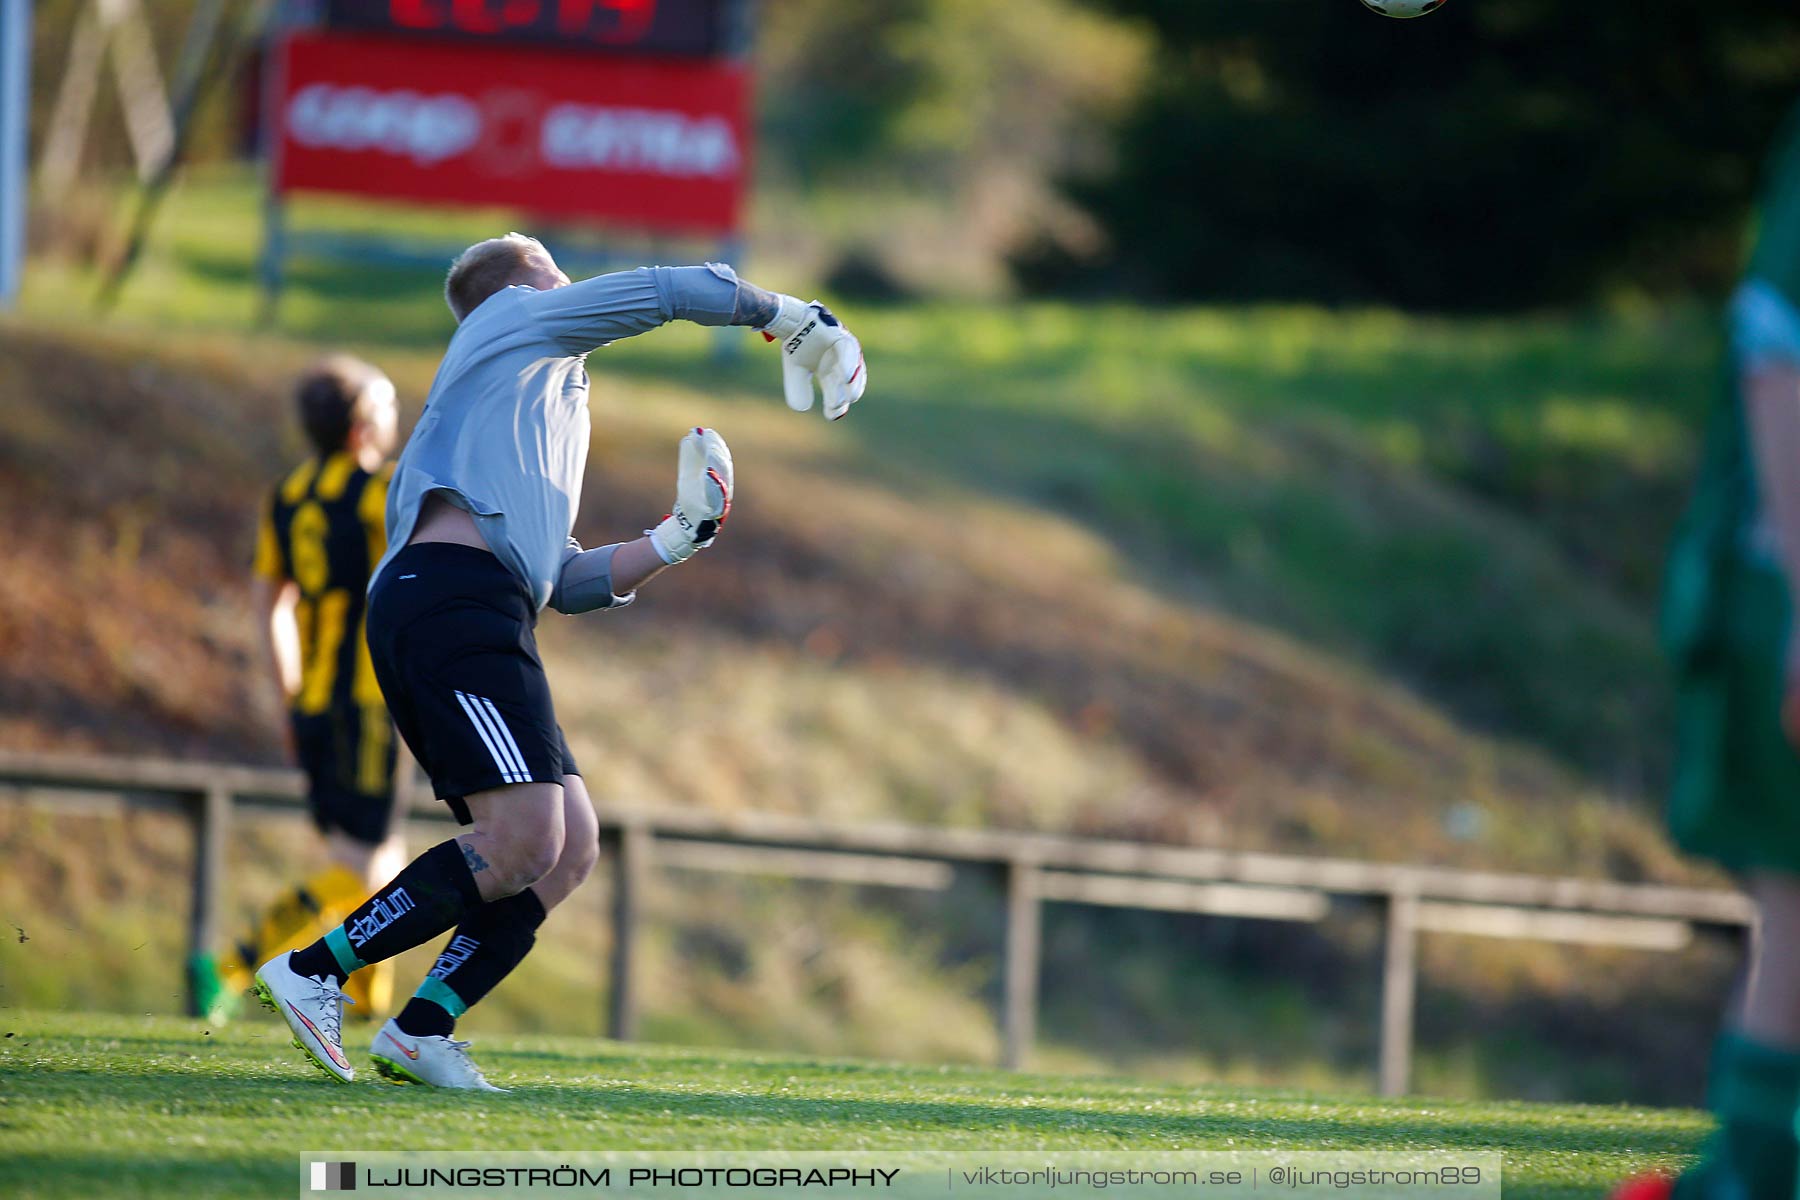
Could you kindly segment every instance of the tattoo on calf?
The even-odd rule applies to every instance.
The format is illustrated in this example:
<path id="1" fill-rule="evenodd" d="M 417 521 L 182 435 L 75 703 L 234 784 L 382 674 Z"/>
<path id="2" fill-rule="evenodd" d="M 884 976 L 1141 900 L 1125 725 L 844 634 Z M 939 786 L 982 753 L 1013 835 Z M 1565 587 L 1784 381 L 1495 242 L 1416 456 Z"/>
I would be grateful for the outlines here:
<path id="1" fill-rule="evenodd" d="M 472 873 L 478 873 L 487 869 L 489 865 L 482 857 L 470 844 L 459 842 L 465 861 Z"/>

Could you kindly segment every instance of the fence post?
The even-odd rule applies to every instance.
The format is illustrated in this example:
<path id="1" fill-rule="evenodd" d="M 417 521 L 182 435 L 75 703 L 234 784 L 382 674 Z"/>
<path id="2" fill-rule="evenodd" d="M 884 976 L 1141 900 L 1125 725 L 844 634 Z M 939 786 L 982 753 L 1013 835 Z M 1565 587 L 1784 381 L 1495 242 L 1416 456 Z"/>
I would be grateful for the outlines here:
<path id="1" fill-rule="evenodd" d="M 1012 858 L 1005 863 L 1006 891 L 1002 1011 L 1003 1067 L 1016 1070 L 1026 1067 L 1035 1038 L 1035 1024 L 1040 968 L 1042 902 L 1039 893 L 1037 863 L 1023 858 Z"/>
<path id="2" fill-rule="evenodd" d="M 608 1036 L 616 1040 L 629 1041 L 635 1039 L 638 1007 L 636 960 L 652 847 L 652 833 L 644 825 L 634 822 L 621 825 L 613 837 L 612 939 L 607 1021 Z"/>
<path id="3" fill-rule="evenodd" d="M 1414 1030 L 1418 920 L 1418 896 L 1410 890 L 1397 890 L 1389 895 L 1386 904 L 1379 1046 L 1378 1089 L 1383 1096 L 1403 1095 L 1409 1090 Z"/>
<path id="4" fill-rule="evenodd" d="M 192 884 L 188 938 L 188 962 L 192 964 L 213 953 L 219 942 L 224 901 L 226 850 L 232 799 L 231 791 L 214 784 L 193 798 L 195 866 Z M 194 1016 L 206 1016 L 193 972 L 188 973 L 188 1012 Z"/>

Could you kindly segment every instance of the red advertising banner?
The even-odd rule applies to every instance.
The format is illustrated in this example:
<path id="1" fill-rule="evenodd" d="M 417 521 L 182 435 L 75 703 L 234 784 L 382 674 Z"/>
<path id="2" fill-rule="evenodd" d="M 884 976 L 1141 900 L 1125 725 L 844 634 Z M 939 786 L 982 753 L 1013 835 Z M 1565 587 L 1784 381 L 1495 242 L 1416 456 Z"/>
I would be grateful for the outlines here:
<path id="1" fill-rule="evenodd" d="M 277 140 L 276 190 L 338 192 L 439 204 L 511 207 L 554 219 L 585 218 L 667 232 L 728 233 L 736 231 L 749 168 L 748 78 L 734 62 L 617 58 L 529 48 L 477 46 L 326 33 L 290 36 L 283 47 L 281 97 L 272 121 Z"/>

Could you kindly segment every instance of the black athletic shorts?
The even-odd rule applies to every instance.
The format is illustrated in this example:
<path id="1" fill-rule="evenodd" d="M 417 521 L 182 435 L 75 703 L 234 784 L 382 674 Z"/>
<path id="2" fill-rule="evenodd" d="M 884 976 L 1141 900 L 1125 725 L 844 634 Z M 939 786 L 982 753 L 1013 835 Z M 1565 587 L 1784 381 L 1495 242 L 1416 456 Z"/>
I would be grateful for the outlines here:
<path id="1" fill-rule="evenodd" d="M 519 782 L 562 782 L 564 776 L 580 773 L 556 718 L 534 635 L 536 608 L 528 591 L 490 551 L 449 543 L 414 543 L 395 556 L 373 582 L 367 612 L 367 637 L 375 672 L 397 728 L 431 780 L 435 792 L 465 825 L 472 820 L 463 796 Z"/>
<path id="2" fill-rule="evenodd" d="M 346 703 L 317 714 L 289 713 L 298 761 L 308 780 L 308 804 L 314 823 L 322 834 L 338 830 L 365 845 L 379 845 L 390 833 L 394 812 L 396 751 L 392 726 L 385 710 L 379 706 L 367 707 Z"/>

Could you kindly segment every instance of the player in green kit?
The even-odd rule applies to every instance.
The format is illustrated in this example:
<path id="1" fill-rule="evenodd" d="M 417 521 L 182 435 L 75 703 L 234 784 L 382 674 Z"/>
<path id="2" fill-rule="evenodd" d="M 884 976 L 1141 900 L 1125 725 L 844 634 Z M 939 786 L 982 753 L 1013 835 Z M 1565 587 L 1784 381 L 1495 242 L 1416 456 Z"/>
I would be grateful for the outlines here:
<path id="1" fill-rule="evenodd" d="M 1730 353 L 1718 407 L 1711 421 L 1695 491 L 1672 551 L 1666 581 L 1662 630 L 1677 679 L 1677 762 L 1668 819 L 1675 839 L 1685 850 L 1721 863 L 1735 874 L 1758 908 L 1761 926 L 1744 981 L 1714 1050 L 1708 1097 L 1719 1124 L 1699 1163 L 1676 1180 L 1648 1177 L 1618 1191 L 1619 1200 L 1791 1199 L 1796 1196 L 1800 1075 L 1800 640 L 1793 597 L 1800 594 L 1800 107 L 1785 125 L 1770 163 L 1750 263 L 1730 306 Z"/>

